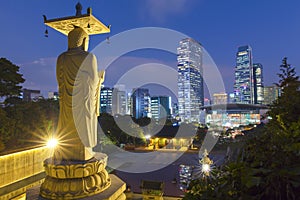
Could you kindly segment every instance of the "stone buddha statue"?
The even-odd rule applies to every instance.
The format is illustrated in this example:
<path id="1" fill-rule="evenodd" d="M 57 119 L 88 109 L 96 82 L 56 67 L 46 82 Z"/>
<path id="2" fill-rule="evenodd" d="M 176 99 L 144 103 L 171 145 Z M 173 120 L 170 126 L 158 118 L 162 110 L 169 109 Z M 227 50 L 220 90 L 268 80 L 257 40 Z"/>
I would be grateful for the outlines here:
<path id="1" fill-rule="evenodd" d="M 92 148 L 97 144 L 97 124 L 98 126 L 97 116 L 99 116 L 99 97 L 100 87 L 104 79 L 104 70 L 98 73 L 96 56 L 91 53 L 87 52 L 89 40 L 88 34 L 81 27 L 74 27 L 74 29 L 68 33 L 68 50 L 60 55 L 57 60 L 56 73 L 59 90 L 59 102 L 60 108 L 58 124 L 56 132 L 56 136 L 59 141 L 59 145 L 54 154 L 54 160 L 90 160 L 94 155 Z"/>
<path id="2" fill-rule="evenodd" d="M 126 184 L 116 176 L 107 174 L 106 168 L 108 156 L 99 152 L 95 153 L 91 150 L 97 143 L 97 132 L 98 122 L 97 118 L 99 114 L 100 89 L 104 79 L 104 71 L 97 72 L 97 61 L 95 55 L 87 51 L 89 39 L 89 35 L 107 33 L 111 30 L 93 16 L 89 7 L 88 13 L 83 15 L 81 13 L 82 7 L 79 2 L 76 6 L 76 16 L 66 17 L 49 20 L 44 17 L 44 23 L 48 26 L 64 34 L 68 35 L 68 50 L 59 55 L 57 60 L 56 73 L 59 90 L 59 103 L 60 107 L 58 123 L 55 137 L 58 141 L 58 145 L 53 150 L 53 155 L 44 161 L 44 165 L 46 176 L 44 181 L 41 185 L 38 199 L 97 199 L 112 199 L 125 200 L 127 196 L 123 193 L 126 188 Z"/>

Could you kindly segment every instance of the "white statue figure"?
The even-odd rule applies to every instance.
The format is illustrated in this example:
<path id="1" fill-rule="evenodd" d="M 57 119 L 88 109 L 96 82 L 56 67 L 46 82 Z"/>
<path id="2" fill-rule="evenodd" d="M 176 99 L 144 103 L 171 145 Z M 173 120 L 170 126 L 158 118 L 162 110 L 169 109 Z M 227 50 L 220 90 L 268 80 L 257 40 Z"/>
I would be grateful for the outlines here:
<path id="1" fill-rule="evenodd" d="M 95 56 L 91 53 L 87 52 L 89 39 L 88 35 L 81 27 L 75 27 L 68 35 L 68 50 L 59 56 L 57 62 L 56 74 L 59 87 L 59 94 L 60 110 L 57 131 L 58 138 L 60 143 L 59 149 L 55 152 L 54 156 L 56 159 L 73 160 L 87 160 L 93 157 L 92 147 L 96 146 L 97 140 L 97 116 L 99 116 L 99 95 L 101 83 L 104 81 L 104 70 L 98 73 L 97 68 L 97 61 Z"/>

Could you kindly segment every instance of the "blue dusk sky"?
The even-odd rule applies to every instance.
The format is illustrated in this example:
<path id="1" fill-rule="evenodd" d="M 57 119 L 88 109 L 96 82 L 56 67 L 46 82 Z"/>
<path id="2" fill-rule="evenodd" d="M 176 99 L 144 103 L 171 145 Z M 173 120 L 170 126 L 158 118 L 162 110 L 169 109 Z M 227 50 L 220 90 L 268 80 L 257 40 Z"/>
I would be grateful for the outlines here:
<path id="1" fill-rule="evenodd" d="M 294 66 L 299 74 L 300 58 L 300 0 L 254 0 L 250 1 L 232 0 L 223 1 L 219 0 L 117 0 L 81 0 L 82 7 L 85 14 L 87 7 L 91 7 L 94 15 L 107 25 L 111 24 L 111 33 L 107 34 L 91 36 L 89 50 L 93 49 L 108 37 L 112 38 L 118 34 L 131 29 L 146 27 L 159 27 L 174 30 L 187 35 L 200 42 L 213 59 L 222 75 L 227 93 L 233 92 L 235 57 L 238 46 L 247 45 L 252 46 L 254 62 L 262 63 L 264 69 L 264 81 L 266 86 L 278 81 L 277 74 L 283 57 L 288 57 L 288 62 Z M 46 15 L 48 19 L 75 15 L 75 6 L 78 1 L 44 0 L 11 0 L 9 1 L 1 1 L 0 12 L 1 35 L 0 40 L 0 57 L 4 57 L 21 67 L 20 71 L 26 80 L 23 86 L 29 89 L 39 89 L 45 94 L 49 91 L 57 91 L 57 87 L 55 75 L 55 67 L 57 56 L 67 50 L 67 37 L 48 27 L 49 37 L 44 36 L 45 28 L 42 15 Z M 113 86 L 124 73 L 134 66 L 151 62 L 164 64 L 176 68 L 176 55 L 165 51 L 150 49 L 145 49 L 127 53 L 107 68 L 105 85 Z M 110 45 L 125 45 L 123 44 L 114 44 L 113 40 L 106 44 L 108 49 Z M 164 93 L 161 89 L 151 91 L 154 94 Z M 99 65 L 104 58 L 97 56 Z"/>

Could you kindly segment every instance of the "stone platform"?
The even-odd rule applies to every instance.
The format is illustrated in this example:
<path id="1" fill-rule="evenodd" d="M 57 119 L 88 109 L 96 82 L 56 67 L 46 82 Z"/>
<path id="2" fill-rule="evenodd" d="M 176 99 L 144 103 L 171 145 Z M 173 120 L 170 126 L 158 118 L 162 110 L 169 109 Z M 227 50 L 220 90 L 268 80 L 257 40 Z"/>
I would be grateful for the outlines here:
<path id="1" fill-rule="evenodd" d="M 121 179 L 116 176 L 112 174 L 109 175 L 109 176 L 111 180 L 111 184 L 109 188 L 108 188 L 104 191 L 98 194 L 80 199 L 81 200 L 125 200 L 126 198 L 126 194 L 125 196 L 124 192 L 126 188 L 126 184 Z M 26 199 L 29 200 L 47 200 L 39 196 L 40 190 L 40 186 L 36 186 L 27 190 L 26 195 Z"/>

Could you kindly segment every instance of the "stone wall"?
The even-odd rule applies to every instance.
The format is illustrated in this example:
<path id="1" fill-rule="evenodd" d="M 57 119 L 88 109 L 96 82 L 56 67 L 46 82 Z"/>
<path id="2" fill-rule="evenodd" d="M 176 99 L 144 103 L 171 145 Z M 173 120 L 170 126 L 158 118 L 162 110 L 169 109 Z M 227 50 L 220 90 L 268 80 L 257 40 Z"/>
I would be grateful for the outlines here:
<path id="1" fill-rule="evenodd" d="M 35 182 L 40 182 L 44 177 L 44 172 L 43 161 L 51 156 L 50 154 L 51 152 L 49 148 L 45 147 L 41 147 L 32 149 L 6 155 L 0 156 L 0 199 L 6 199 L 7 197 L 12 198 L 16 195 L 19 195 L 29 187 L 33 186 Z"/>

